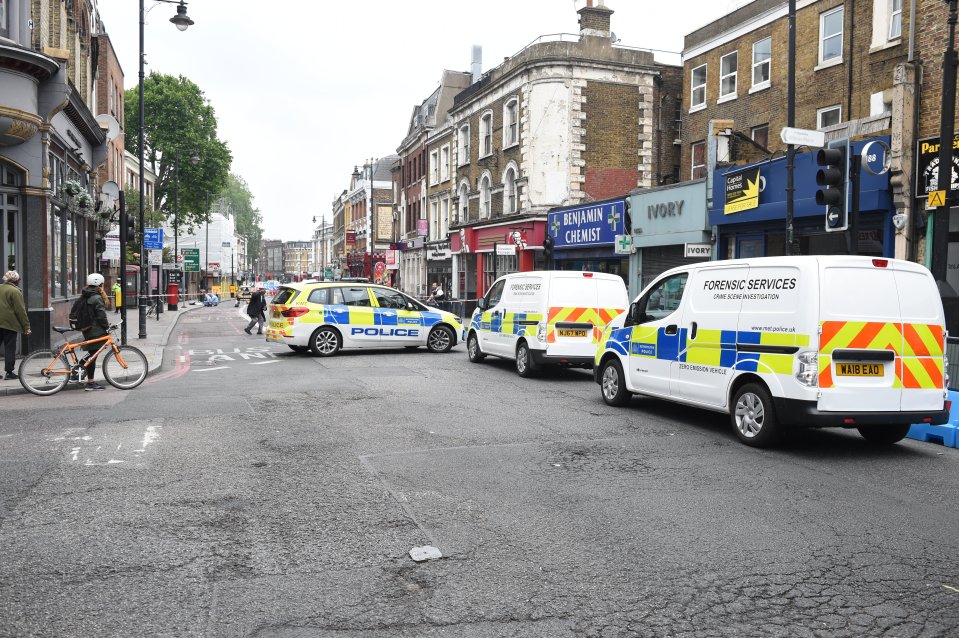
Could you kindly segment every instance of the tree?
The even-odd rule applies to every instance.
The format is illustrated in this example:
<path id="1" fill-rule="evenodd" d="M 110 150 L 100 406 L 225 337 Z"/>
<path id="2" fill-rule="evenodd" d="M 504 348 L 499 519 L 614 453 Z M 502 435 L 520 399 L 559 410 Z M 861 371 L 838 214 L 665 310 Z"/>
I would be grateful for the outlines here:
<path id="1" fill-rule="evenodd" d="M 226 143 L 218 139 L 215 112 L 198 86 L 186 77 L 152 73 L 144 81 L 144 161 L 157 175 L 154 195 L 153 208 L 164 213 L 166 219 L 172 219 L 174 213 L 175 165 L 176 150 L 180 148 L 179 175 L 179 225 L 184 226 L 198 224 L 206 219 L 208 203 L 207 193 L 217 192 L 226 187 L 232 156 Z M 138 87 L 134 87 L 125 92 L 126 149 L 135 154 L 139 151 L 138 129 L 139 115 Z M 200 160 L 194 165 L 191 159 L 195 154 Z"/>
<path id="2" fill-rule="evenodd" d="M 220 192 L 219 197 L 224 199 L 230 206 L 235 216 L 236 234 L 247 238 L 247 263 L 252 264 L 254 259 L 258 255 L 263 232 L 261 225 L 262 221 L 260 210 L 253 207 L 253 198 L 248 185 L 242 177 L 231 173 L 228 177 L 227 186 Z"/>

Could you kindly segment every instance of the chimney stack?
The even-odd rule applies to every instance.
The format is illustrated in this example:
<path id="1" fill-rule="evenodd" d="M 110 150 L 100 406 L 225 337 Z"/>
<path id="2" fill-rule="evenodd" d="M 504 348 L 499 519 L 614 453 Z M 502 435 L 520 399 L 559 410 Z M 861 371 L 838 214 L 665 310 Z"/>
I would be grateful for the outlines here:
<path id="1" fill-rule="evenodd" d="M 479 45 L 472 45 L 472 60 L 471 65 L 472 83 L 478 82 L 482 74 L 482 47 Z"/>
<path id="2" fill-rule="evenodd" d="M 599 0 L 595 7 L 593 0 L 587 0 L 586 6 L 579 10 L 580 35 L 581 40 L 585 37 L 597 37 L 609 39 L 611 34 L 610 30 L 612 10 L 605 6 L 603 0 Z"/>

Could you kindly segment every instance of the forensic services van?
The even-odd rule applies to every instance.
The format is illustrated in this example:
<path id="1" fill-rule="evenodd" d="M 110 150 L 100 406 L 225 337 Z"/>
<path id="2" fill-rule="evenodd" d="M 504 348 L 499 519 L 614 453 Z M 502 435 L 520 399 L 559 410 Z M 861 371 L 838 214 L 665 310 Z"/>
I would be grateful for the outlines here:
<path id="1" fill-rule="evenodd" d="M 803 256 L 715 261 L 668 270 L 645 288 L 628 309 L 607 327 L 596 355 L 595 376 L 606 404 L 625 405 L 633 392 L 730 414 L 734 432 L 743 443 L 759 447 L 775 443 L 785 427 L 854 427 L 870 442 L 893 443 L 903 439 L 912 423 L 947 423 L 944 311 L 932 274 L 920 264 L 892 259 L 855 256 Z"/>
<path id="2" fill-rule="evenodd" d="M 515 360 L 516 370 L 521 377 L 533 377 L 543 365 L 557 365 L 589 368 L 593 365 L 598 344 L 608 322 L 624 311 L 628 303 L 628 293 L 622 277 L 605 273 L 573 271 L 532 271 L 505 275 L 496 280 L 485 295 L 477 301 L 477 306 L 466 329 L 467 352 L 470 362 L 479 363 L 488 355 Z"/>

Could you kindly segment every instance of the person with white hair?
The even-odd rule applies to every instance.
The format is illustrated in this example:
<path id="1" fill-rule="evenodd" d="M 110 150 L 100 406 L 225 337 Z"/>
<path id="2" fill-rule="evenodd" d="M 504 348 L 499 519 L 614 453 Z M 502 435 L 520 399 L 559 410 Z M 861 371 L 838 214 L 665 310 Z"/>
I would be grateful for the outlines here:
<path id="1" fill-rule="evenodd" d="M 19 288 L 20 276 L 16 271 L 10 270 L 3 275 L 3 280 L 0 284 L 0 343 L 3 347 L 4 353 L 5 373 L 3 379 L 8 380 L 18 378 L 14 373 L 16 354 L 17 334 L 31 335 L 31 331 L 22 293 Z"/>

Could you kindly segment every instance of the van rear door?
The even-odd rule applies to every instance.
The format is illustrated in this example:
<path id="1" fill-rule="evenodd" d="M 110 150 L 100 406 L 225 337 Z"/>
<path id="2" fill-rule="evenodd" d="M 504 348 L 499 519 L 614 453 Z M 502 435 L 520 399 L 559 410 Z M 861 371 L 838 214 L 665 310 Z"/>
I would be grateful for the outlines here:
<path id="1" fill-rule="evenodd" d="M 547 350 L 550 356 L 595 357 L 598 342 L 607 324 L 628 306 L 628 294 L 622 279 L 605 277 L 589 272 L 556 273 L 552 278 L 548 295 Z"/>
<path id="2" fill-rule="evenodd" d="M 820 270 L 821 291 L 819 380 L 820 394 L 818 409 L 829 412 L 884 411 L 942 408 L 942 345 L 943 324 L 941 303 L 930 273 L 918 265 L 895 260 L 850 257 L 822 259 Z"/>

